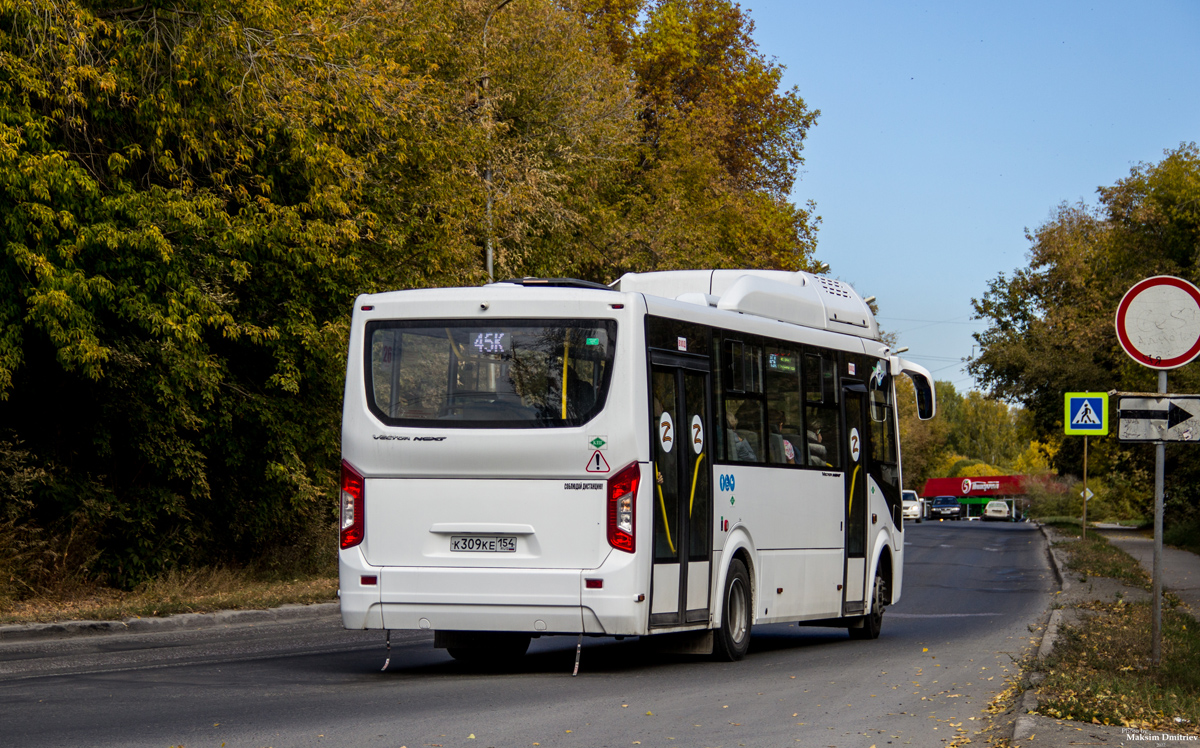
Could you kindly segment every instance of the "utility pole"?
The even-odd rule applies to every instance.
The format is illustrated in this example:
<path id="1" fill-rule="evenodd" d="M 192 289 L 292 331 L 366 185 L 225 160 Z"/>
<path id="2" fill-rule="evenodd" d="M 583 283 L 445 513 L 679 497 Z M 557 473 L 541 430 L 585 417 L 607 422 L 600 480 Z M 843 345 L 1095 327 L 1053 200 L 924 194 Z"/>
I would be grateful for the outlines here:
<path id="1" fill-rule="evenodd" d="M 480 80 L 483 96 L 483 103 L 487 117 L 487 135 L 488 147 L 487 160 L 484 170 L 484 178 L 486 194 L 486 235 L 485 239 L 486 255 L 486 268 L 489 282 L 494 282 L 493 217 L 493 199 L 491 153 L 492 128 L 494 124 L 492 110 L 487 96 L 490 82 L 490 76 L 488 70 L 488 33 L 490 22 L 496 13 L 512 2 L 512 0 L 503 0 L 487 15 L 482 33 L 483 74 Z"/>
<path id="2" fill-rule="evenodd" d="M 1152 625 L 1152 664 L 1157 667 L 1161 662 L 1161 642 L 1162 558 L 1163 536 L 1165 454 L 1165 442 L 1159 439 L 1155 444 L 1155 504 L 1152 582 L 1153 592 Z M 1168 383 L 1166 370 L 1158 370 L 1158 394 L 1166 394 Z"/>

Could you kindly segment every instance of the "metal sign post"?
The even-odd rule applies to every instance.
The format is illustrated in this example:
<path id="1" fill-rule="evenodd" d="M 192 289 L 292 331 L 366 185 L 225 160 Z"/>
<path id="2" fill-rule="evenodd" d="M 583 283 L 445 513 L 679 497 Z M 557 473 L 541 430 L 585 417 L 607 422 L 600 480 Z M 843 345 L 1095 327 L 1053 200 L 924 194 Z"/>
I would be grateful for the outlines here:
<path id="1" fill-rule="evenodd" d="M 1090 497 L 1087 486 L 1088 450 L 1088 437 L 1084 436 L 1083 464 L 1083 505 L 1081 525 L 1081 538 L 1086 541 L 1086 530 L 1088 501 Z"/>
<path id="2" fill-rule="evenodd" d="M 1152 657 L 1152 664 L 1157 665 L 1161 662 L 1162 580 L 1163 517 L 1164 509 L 1165 441 L 1159 440 L 1155 446 L 1155 500 L 1153 564 Z M 1158 373 L 1158 391 L 1162 394 L 1167 393 L 1167 372 L 1161 369 Z"/>
<path id="3" fill-rule="evenodd" d="M 1119 433 L 1122 441 L 1155 441 L 1155 497 L 1153 579 L 1152 662 L 1157 666 L 1161 661 L 1162 548 L 1163 525 L 1165 441 L 1193 441 L 1196 434 L 1188 425 L 1200 411 L 1175 404 L 1175 400 L 1191 398 L 1167 397 L 1167 370 L 1185 365 L 1200 355 L 1200 289 L 1187 281 L 1169 276 L 1157 276 L 1137 282 L 1124 296 L 1118 306 L 1115 322 L 1117 335 L 1122 347 L 1129 356 L 1142 365 L 1158 370 L 1158 397 L 1122 398 L 1119 405 L 1121 423 Z"/>

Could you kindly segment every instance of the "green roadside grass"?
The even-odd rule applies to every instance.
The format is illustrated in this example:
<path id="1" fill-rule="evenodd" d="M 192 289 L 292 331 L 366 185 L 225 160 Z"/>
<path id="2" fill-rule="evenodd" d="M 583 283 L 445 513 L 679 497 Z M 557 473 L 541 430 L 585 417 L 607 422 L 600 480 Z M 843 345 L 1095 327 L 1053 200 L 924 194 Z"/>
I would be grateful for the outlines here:
<path id="1" fill-rule="evenodd" d="M 72 620 L 123 620 L 128 618 L 162 616 L 183 613 L 200 613 L 234 609 L 261 609 L 284 605 L 335 602 L 338 581 L 335 575 L 318 575 L 285 577 L 260 575 L 252 571 L 223 568 L 206 568 L 192 571 L 171 571 L 130 591 L 85 584 L 64 584 L 18 600 L 0 598 L 0 624 L 39 623 Z"/>
<path id="2" fill-rule="evenodd" d="M 1164 533 L 1164 542 L 1169 545 L 1200 554 L 1200 517 L 1191 521 L 1177 524 L 1167 529 Z"/>
<path id="3" fill-rule="evenodd" d="M 1087 611 L 1081 624 L 1062 627 L 1054 651 L 1043 666 L 1046 676 L 1039 688 L 1039 714 L 1078 721 L 1200 735 L 1200 623 L 1181 608 L 1174 596 L 1166 595 L 1163 608 L 1161 664 L 1151 664 L 1151 603 L 1130 603 L 1123 600 L 1092 602 L 1079 606 Z M 1067 555 L 1069 572 L 1085 577 L 1111 577 L 1136 588 L 1150 589 L 1150 579 L 1132 557 L 1109 544 L 1102 535 L 1089 533 L 1087 540 L 1062 541 L 1059 546 Z M 1051 523 L 1062 534 L 1079 538 L 1079 524 Z"/>
<path id="4" fill-rule="evenodd" d="M 1082 538 L 1082 528 L 1077 520 L 1073 522 L 1056 518 L 1044 523 L 1062 535 L 1074 540 L 1060 542 L 1056 546 L 1068 552 L 1067 569 L 1083 577 L 1092 576 L 1114 578 L 1127 585 L 1147 590 L 1151 589 L 1151 579 L 1135 559 L 1124 551 L 1114 546 L 1098 532 L 1089 532 L 1086 539 Z"/>

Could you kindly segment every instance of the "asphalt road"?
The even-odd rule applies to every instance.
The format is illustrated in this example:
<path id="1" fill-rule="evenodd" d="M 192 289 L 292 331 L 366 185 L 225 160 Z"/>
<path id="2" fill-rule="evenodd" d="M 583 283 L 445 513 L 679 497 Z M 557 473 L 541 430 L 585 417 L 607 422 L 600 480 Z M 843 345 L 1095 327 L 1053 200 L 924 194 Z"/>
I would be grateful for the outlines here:
<path id="1" fill-rule="evenodd" d="M 393 635 L 392 665 L 383 673 L 383 634 L 341 631 L 338 619 L 244 626 L 221 630 L 84 637 L 0 646 L 0 746 L 230 746 L 379 746 L 383 748 L 484 748 L 488 746 L 815 746 L 956 745 L 969 736 L 977 744 L 986 706 L 1018 671 L 1013 661 L 1027 651 L 1056 586 L 1040 532 L 1033 525 L 944 522 L 908 526 L 904 600 L 888 609 L 879 641 L 851 642 L 844 631 L 781 624 L 756 628 L 748 658 L 736 664 L 652 653 L 637 640 L 585 642 L 580 676 L 572 678 L 575 639 L 560 636 L 536 640 L 520 666 L 499 672 L 469 668 L 432 649 L 429 634 Z"/>

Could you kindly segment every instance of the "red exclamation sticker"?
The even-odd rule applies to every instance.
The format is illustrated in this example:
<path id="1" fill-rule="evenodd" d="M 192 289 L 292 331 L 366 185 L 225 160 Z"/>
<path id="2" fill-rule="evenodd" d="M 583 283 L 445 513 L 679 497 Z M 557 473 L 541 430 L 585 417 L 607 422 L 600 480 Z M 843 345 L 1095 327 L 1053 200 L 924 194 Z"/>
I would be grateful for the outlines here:
<path id="1" fill-rule="evenodd" d="M 611 471 L 608 464 L 600 450 L 595 450 L 593 454 L 589 459 L 586 469 L 588 473 L 605 473 Z"/>

